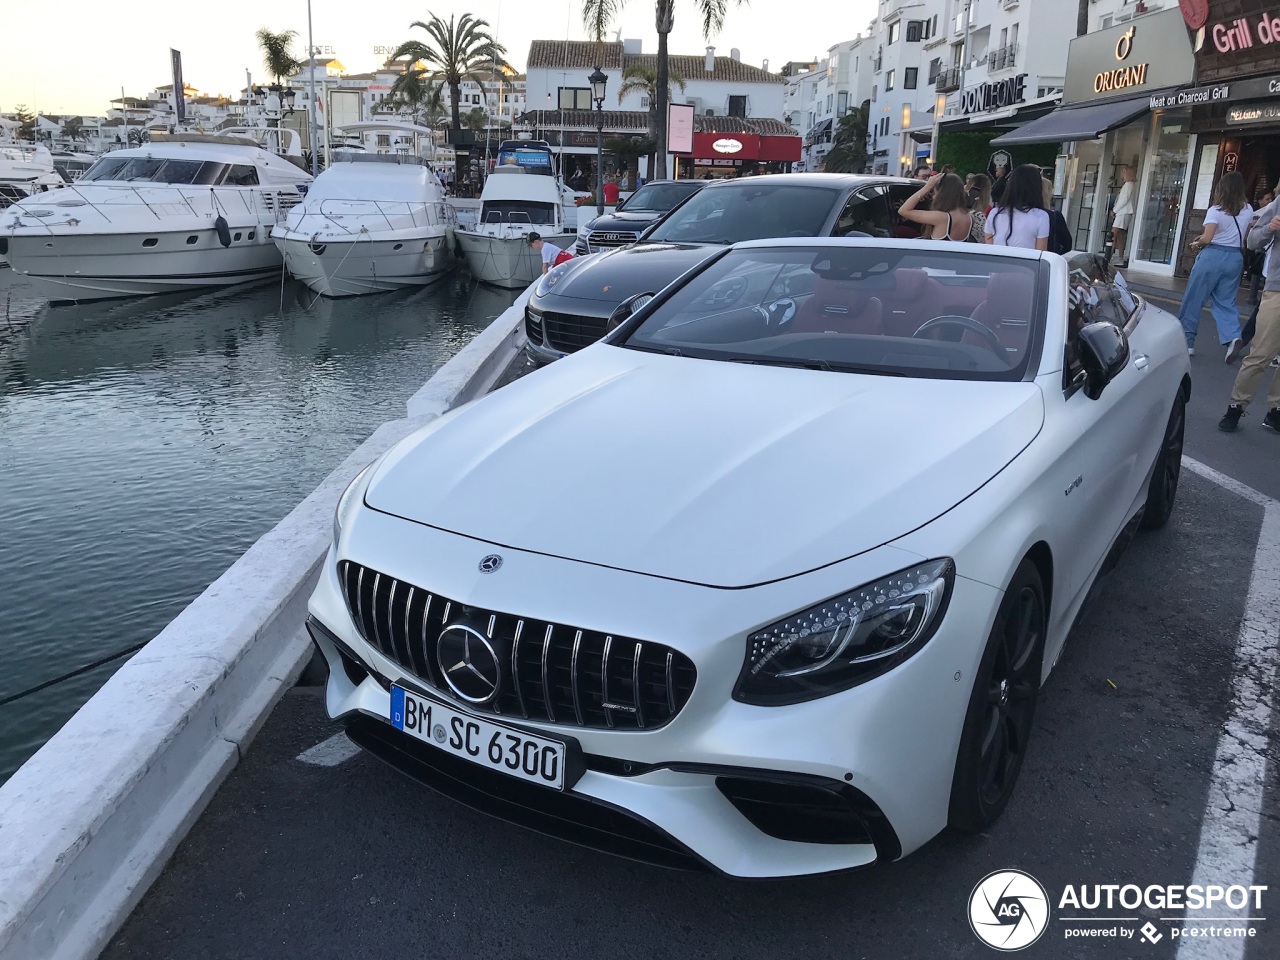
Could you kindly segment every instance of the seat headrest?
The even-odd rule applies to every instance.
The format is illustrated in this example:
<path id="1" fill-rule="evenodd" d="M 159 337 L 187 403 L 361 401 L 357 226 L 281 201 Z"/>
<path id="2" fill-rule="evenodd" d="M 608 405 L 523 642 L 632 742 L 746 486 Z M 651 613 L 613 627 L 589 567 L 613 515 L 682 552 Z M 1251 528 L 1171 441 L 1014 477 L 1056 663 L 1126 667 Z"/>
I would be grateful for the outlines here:
<path id="1" fill-rule="evenodd" d="M 815 279 L 813 298 L 816 304 L 824 309 L 830 306 L 841 308 L 839 313 L 857 314 L 865 307 L 871 298 L 870 294 L 854 283 L 829 279 L 820 276 Z"/>
<path id="2" fill-rule="evenodd" d="M 1030 319 L 1033 307 L 1034 278 L 1028 271 L 1019 271 L 993 273 L 988 280 L 988 301 L 1001 319 Z"/>
<path id="3" fill-rule="evenodd" d="M 928 276 L 925 270 L 917 268 L 896 269 L 893 274 L 895 282 L 895 295 L 906 298 L 914 298 L 922 295 Z"/>

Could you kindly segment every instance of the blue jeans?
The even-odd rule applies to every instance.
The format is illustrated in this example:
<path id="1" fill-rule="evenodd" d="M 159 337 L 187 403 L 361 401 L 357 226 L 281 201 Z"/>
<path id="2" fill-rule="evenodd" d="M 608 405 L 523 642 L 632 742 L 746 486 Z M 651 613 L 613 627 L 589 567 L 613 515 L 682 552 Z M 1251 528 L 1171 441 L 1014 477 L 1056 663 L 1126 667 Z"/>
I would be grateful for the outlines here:
<path id="1" fill-rule="evenodd" d="M 1236 299 L 1243 269 L 1243 255 L 1239 249 L 1211 244 L 1201 250 L 1195 261 L 1186 288 L 1179 313 L 1179 318 L 1189 347 L 1194 345 L 1201 312 L 1206 301 L 1211 301 L 1211 313 L 1216 324 L 1220 342 L 1225 345 L 1242 336 Z"/>

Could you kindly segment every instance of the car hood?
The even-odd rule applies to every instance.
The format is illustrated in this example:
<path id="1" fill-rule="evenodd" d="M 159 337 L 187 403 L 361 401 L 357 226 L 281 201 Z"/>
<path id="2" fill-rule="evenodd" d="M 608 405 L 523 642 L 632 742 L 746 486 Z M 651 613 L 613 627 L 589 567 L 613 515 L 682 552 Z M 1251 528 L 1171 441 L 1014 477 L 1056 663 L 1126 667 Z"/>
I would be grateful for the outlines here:
<path id="1" fill-rule="evenodd" d="M 590 226 L 591 231 L 606 231 L 616 229 L 637 229 L 652 222 L 662 216 L 661 212 L 650 211 L 631 213 L 624 210 L 609 214 L 605 214 L 591 221 Z"/>
<path id="2" fill-rule="evenodd" d="M 573 305 L 550 306 L 551 301 L 566 299 L 611 304 L 616 304 L 637 293 L 658 291 L 688 270 L 710 257 L 724 250 L 723 246 L 709 245 L 653 243 L 626 247 L 584 259 L 562 279 L 546 297 L 535 297 L 535 305 L 541 306 L 545 300 L 549 309 L 571 309 Z"/>
<path id="3" fill-rule="evenodd" d="M 986 383 L 873 376 L 670 357 L 599 344 L 543 369 L 436 421 L 394 449 L 373 475 L 364 500 L 373 509 L 490 543 L 650 575 L 718 587 L 742 587 L 794 576 L 875 548 L 930 522 L 985 484 L 1033 441 L 1043 424 L 1043 398 L 1034 383 Z"/>

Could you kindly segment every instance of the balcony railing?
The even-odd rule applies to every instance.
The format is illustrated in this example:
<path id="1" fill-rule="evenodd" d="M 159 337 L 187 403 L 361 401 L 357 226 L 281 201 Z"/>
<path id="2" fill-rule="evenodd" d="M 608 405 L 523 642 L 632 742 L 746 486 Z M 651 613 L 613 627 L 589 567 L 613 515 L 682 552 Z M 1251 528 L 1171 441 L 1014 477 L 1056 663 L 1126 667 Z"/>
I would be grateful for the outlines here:
<path id="1" fill-rule="evenodd" d="M 1014 68 L 1019 47 L 1017 43 L 1012 43 L 992 51 L 987 56 L 988 71 L 995 71 Z"/>
<path id="2" fill-rule="evenodd" d="M 937 92 L 942 93 L 954 92 L 960 88 L 961 67 L 956 66 L 942 70 L 938 74 L 935 83 L 935 88 Z"/>

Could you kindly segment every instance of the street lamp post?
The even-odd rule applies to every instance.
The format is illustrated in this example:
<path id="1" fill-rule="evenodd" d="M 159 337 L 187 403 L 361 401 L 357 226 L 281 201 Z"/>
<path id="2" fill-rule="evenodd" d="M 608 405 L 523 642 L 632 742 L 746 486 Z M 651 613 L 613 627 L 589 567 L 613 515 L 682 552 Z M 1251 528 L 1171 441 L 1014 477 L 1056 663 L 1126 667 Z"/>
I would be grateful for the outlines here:
<path id="1" fill-rule="evenodd" d="M 601 217 L 604 213 L 604 197 L 603 193 L 604 181 L 603 158 L 603 105 L 606 94 L 607 77 L 598 65 L 588 79 L 591 87 L 592 98 L 595 104 L 597 133 L 597 212 Z"/>

